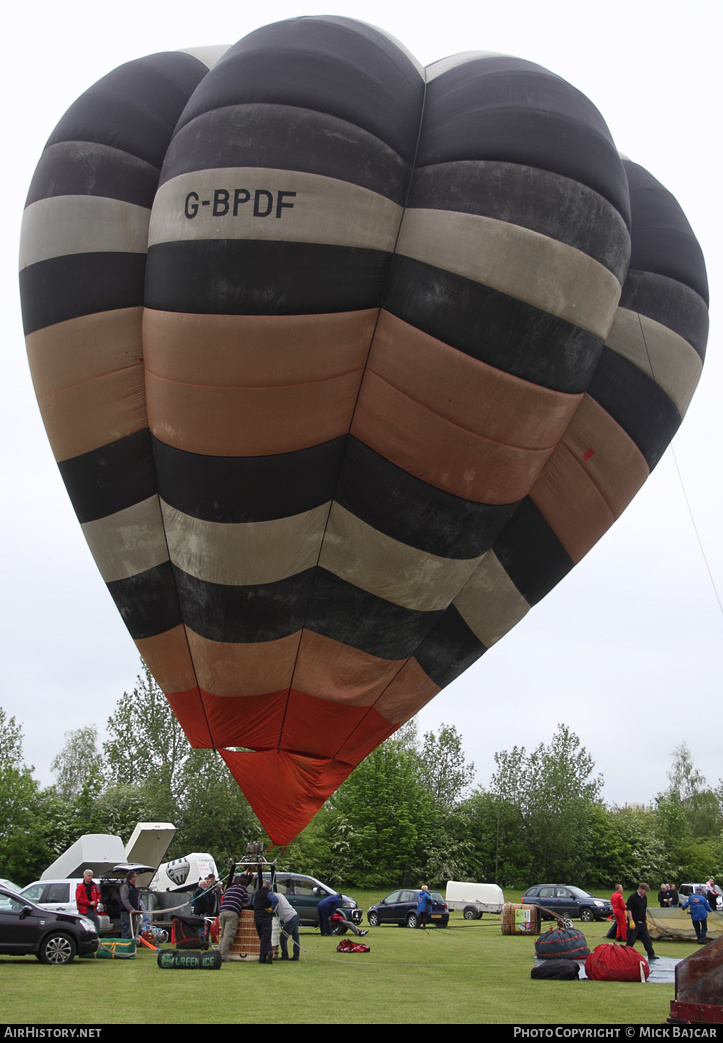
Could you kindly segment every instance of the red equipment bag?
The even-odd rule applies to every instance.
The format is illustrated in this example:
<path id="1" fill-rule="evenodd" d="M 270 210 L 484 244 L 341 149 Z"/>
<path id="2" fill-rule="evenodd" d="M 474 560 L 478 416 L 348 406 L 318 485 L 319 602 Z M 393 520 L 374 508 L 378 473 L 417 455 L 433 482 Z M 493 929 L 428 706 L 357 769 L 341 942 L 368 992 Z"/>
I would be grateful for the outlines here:
<path id="1" fill-rule="evenodd" d="M 370 947 L 362 943 L 353 942 L 349 939 L 344 939 L 338 943 L 337 952 L 356 953 L 365 953 L 370 951 Z"/>
<path id="2" fill-rule="evenodd" d="M 646 981 L 650 973 L 648 961 L 631 947 L 620 946 L 613 944 L 601 944 L 596 947 L 585 962 L 585 970 L 588 978 L 594 980 L 619 981 Z"/>

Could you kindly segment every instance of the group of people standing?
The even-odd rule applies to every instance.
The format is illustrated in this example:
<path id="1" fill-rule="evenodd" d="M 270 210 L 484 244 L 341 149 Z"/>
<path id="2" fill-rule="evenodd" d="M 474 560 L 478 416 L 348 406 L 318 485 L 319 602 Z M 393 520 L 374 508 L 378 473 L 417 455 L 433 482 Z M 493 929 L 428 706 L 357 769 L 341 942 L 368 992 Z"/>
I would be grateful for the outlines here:
<path id="1" fill-rule="evenodd" d="M 626 901 L 623 896 L 623 886 L 619 883 L 611 896 L 615 926 L 608 935 L 632 948 L 638 940 L 643 944 L 649 961 L 657 959 L 647 927 L 647 896 L 650 889 L 648 884 L 642 882 Z M 707 939 L 707 916 L 716 909 L 717 892 L 712 878 L 706 886 L 709 892 L 702 886 L 696 887 L 694 892 L 679 906 L 684 910 L 689 909 L 698 944 L 705 944 Z M 675 884 L 663 884 L 658 894 L 658 900 L 661 908 L 676 908 L 680 902 Z"/>
<path id="2" fill-rule="evenodd" d="M 272 881 L 259 872 L 255 890 L 249 897 L 248 887 L 254 882 L 254 873 L 238 874 L 222 896 L 219 916 L 221 931 L 219 949 L 222 961 L 231 960 L 230 949 L 236 934 L 239 917 L 243 909 L 253 909 L 254 924 L 259 940 L 259 964 L 272 964 L 272 928 L 274 916 L 279 916 L 281 960 L 299 961 L 300 952 L 299 932 L 300 920 L 299 915 L 284 894 L 273 890 Z M 333 934 L 332 920 L 336 916 L 340 923 L 357 935 L 364 935 L 368 932 L 360 930 L 356 925 L 340 916 L 338 911 L 343 901 L 341 894 L 334 893 L 324 898 L 318 905 L 319 925 L 322 936 Z M 288 950 L 289 939 L 293 944 L 292 956 Z"/>

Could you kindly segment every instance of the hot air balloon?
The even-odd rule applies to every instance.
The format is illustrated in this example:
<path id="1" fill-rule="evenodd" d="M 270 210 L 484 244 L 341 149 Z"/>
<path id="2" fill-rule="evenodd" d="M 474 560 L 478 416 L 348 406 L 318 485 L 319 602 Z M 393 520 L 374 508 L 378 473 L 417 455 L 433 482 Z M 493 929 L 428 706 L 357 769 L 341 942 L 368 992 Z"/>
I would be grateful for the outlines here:
<path id="1" fill-rule="evenodd" d="M 398 42 L 373 27 L 337 16 L 292 19 L 257 30 L 232 47 L 151 55 L 111 72 L 72 105 L 51 136 L 31 184 L 23 225 L 20 280 L 27 345 L 38 401 L 59 468 L 99 570 L 138 649 L 170 701 L 192 745 L 218 749 L 275 843 L 290 841 L 361 760 L 510 630 L 594 545 L 639 490 L 681 422 L 700 375 L 707 333 L 707 283 L 702 253 L 677 202 L 648 172 L 619 156 L 602 116 L 587 98 L 555 74 L 523 59 L 483 52 L 458 55 L 423 68 Z"/>

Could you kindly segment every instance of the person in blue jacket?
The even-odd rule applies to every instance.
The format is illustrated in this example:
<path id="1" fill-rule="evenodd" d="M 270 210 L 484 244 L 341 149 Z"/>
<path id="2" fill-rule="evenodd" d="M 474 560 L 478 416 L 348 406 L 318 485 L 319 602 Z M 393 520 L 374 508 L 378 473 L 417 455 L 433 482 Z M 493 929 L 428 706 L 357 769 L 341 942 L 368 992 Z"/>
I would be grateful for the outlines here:
<path id="1" fill-rule="evenodd" d="M 707 933 L 707 917 L 708 913 L 713 911 L 709 903 L 703 893 L 703 887 L 697 887 L 695 893 L 690 896 L 682 905 L 683 911 L 690 906 L 690 914 L 696 934 L 698 944 L 705 944 Z"/>
<path id="2" fill-rule="evenodd" d="M 417 911 L 419 915 L 418 925 L 421 929 L 425 929 L 426 925 L 431 922 L 431 915 L 433 907 L 433 900 L 431 896 L 427 885 L 423 885 L 419 893 L 417 905 Z"/>
<path id="3" fill-rule="evenodd" d="M 332 930 L 329 918 L 336 909 L 342 904 L 343 900 L 342 895 L 337 892 L 327 896 L 320 901 L 318 905 L 318 910 L 319 926 L 321 935 L 332 935 Z"/>

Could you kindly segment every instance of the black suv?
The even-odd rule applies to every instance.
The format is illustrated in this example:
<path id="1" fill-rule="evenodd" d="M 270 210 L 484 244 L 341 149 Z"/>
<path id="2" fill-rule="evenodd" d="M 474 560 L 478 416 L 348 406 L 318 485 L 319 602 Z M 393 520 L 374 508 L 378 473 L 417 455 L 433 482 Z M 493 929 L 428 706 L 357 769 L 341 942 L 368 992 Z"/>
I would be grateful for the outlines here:
<path id="1" fill-rule="evenodd" d="M 38 907 L 16 893 L 0 888 L 0 955 L 35 955 L 42 963 L 58 965 L 70 962 L 75 956 L 93 953 L 98 949 L 99 939 L 92 922 L 81 916 L 68 913 L 57 913 Z"/>
<path id="2" fill-rule="evenodd" d="M 606 919 L 612 915 L 612 906 L 609 900 L 598 898 L 573 885 L 544 884 L 529 888 L 522 897 L 523 904 L 540 906 L 543 919 L 549 919 L 555 917 L 578 917 L 585 922 Z"/>

